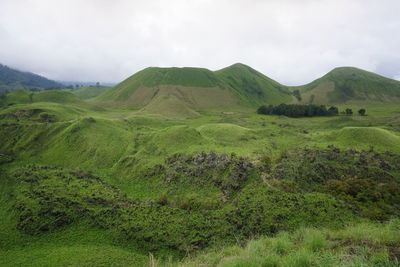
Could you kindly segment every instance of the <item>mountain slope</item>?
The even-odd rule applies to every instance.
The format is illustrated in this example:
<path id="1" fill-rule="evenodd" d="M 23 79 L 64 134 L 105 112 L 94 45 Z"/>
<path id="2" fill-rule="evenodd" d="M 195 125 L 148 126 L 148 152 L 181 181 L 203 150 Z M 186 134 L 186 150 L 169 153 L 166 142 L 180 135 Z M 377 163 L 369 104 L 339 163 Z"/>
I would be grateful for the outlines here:
<path id="1" fill-rule="evenodd" d="M 400 82 L 395 80 L 390 79 L 371 72 L 352 67 L 339 67 L 341 68 L 336 68 L 320 78 L 306 85 L 297 87 L 292 87 L 291 90 L 300 90 L 301 101 L 295 100 L 295 102 L 306 103 L 327 104 L 336 103 L 344 103 L 350 101 L 362 101 L 385 102 L 400 102 Z"/>
<path id="2" fill-rule="evenodd" d="M 264 103 L 277 104 L 290 101 L 290 93 L 285 87 L 243 64 L 236 64 L 215 72 L 206 69 L 198 68 L 147 68 L 133 75 L 113 88 L 107 91 L 93 101 L 110 106 L 120 106 L 139 109 L 146 113 L 170 115 L 174 117 L 192 117 L 198 115 L 197 111 L 206 110 L 222 110 L 244 108 L 252 108 Z"/>
<path id="3" fill-rule="evenodd" d="M 69 91 L 81 99 L 86 100 L 86 99 L 90 99 L 96 97 L 101 94 L 108 90 L 111 87 L 105 86 L 82 86 L 74 89 L 72 89 Z"/>
<path id="4" fill-rule="evenodd" d="M 278 104 L 288 102 L 290 99 L 289 92 L 286 86 L 284 86 L 250 67 L 240 63 L 237 63 L 228 67 L 215 72 L 216 74 L 221 80 L 226 88 L 229 88 L 239 96 L 241 100 L 252 105 L 259 105 L 267 103 L 270 104 Z"/>
<path id="5" fill-rule="evenodd" d="M 0 93 L 3 92 L 24 89 L 34 89 L 38 90 L 43 89 L 51 89 L 63 87 L 60 83 L 53 81 L 41 76 L 28 72 L 24 72 L 16 70 L 0 64 Z"/>
<path id="6" fill-rule="evenodd" d="M 50 90 L 39 92 L 32 92 L 28 90 L 16 90 L 12 92 L 1 96 L 0 97 L 0 107 L 13 105 L 18 104 L 26 104 L 42 102 L 46 102 L 64 104 L 81 104 L 85 103 L 75 95 L 70 92 L 63 90 Z"/>
<path id="7" fill-rule="evenodd" d="M 270 104 L 276 105 L 290 102 L 306 104 L 312 103 L 317 104 L 343 104 L 350 101 L 355 102 L 371 102 L 394 103 L 400 102 L 400 82 L 376 74 L 352 67 L 343 67 L 334 69 L 322 77 L 306 85 L 294 87 L 287 87 L 275 81 L 246 65 L 238 63 L 217 71 L 198 68 L 147 68 L 133 75 L 113 88 L 103 93 L 92 101 L 98 104 L 111 106 L 137 109 L 141 112 L 179 118 L 194 117 L 199 115 L 198 111 L 209 110 L 217 110 L 224 111 L 228 110 L 253 109 L 261 105 Z"/>

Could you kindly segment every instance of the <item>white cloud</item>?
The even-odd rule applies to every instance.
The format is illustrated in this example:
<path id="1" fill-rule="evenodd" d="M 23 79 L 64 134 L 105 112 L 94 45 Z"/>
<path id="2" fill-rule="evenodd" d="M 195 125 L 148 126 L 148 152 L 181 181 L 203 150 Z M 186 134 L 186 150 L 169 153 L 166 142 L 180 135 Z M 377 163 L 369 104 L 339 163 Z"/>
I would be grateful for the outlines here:
<path id="1" fill-rule="evenodd" d="M 398 14 L 400 2 L 396 0 L 271 0 L 267 1 L 255 0 L 172 0 L 168 1 L 154 0 L 138 1 L 114 0 L 0 0 L 0 62 L 6 64 L 42 74 L 54 79 L 64 80 L 119 81 L 147 66 L 195 66 L 218 69 L 236 62 L 242 62 L 285 84 L 300 84 L 308 82 L 337 66 L 352 65 L 392 77 L 400 71 L 400 55 L 398 51 L 400 44 L 400 18 Z"/>

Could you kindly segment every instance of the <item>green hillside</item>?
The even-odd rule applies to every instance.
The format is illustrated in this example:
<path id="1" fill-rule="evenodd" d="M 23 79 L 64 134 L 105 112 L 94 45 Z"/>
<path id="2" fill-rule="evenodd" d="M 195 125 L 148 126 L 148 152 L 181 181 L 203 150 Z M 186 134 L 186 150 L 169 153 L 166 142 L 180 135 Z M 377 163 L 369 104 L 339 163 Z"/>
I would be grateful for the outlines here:
<path id="1" fill-rule="evenodd" d="M 345 103 L 350 101 L 373 102 L 400 102 L 400 82 L 398 81 L 387 78 L 374 73 L 351 67 L 339 67 L 341 68 L 336 68 L 320 78 L 306 85 L 297 87 L 292 87 L 291 90 L 300 90 L 301 101 L 295 100 L 295 102 L 306 103 L 327 104 L 336 103 Z"/>
<path id="2" fill-rule="evenodd" d="M 278 104 L 290 101 L 289 91 L 288 91 L 287 87 L 282 85 L 250 67 L 240 63 L 238 63 L 215 72 L 218 77 L 223 81 L 224 87 L 230 89 L 245 103 L 255 106 L 263 104 Z"/>
<path id="3" fill-rule="evenodd" d="M 142 87 L 150 88 L 163 85 L 176 85 L 188 87 L 216 87 L 218 82 L 217 77 L 210 71 L 205 69 L 191 68 L 162 68 L 150 67 L 138 72 L 122 82 L 99 97 L 99 100 L 113 100 L 119 102 L 126 102 L 136 90 Z"/>
<path id="4" fill-rule="evenodd" d="M 84 100 L 89 99 L 96 97 L 109 89 L 111 87 L 105 86 L 82 86 L 68 91 L 72 92 L 75 95 Z"/>
<path id="5" fill-rule="evenodd" d="M 98 97 L 94 101 L 99 104 L 113 106 L 123 106 L 131 108 L 142 109 L 146 113 L 165 114 L 175 116 L 192 117 L 197 115 L 197 111 L 206 110 L 227 110 L 249 108 L 265 103 L 278 103 L 290 101 L 290 93 L 285 87 L 243 64 L 236 64 L 221 70 L 213 72 L 207 69 L 195 68 L 147 68 L 135 74 Z"/>
<path id="6" fill-rule="evenodd" d="M 320 78 L 306 85 L 295 87 L 287 87 L 275 81 L 246 65 L 238 63 L 214 72 L 206 69 L 196 68 L 147 68 L 133 75 L 116 86 L 106 91 L 91 101 L 95 104 L 112 107 L 119 107 L 135 109 L 144 114 L 160 115 L 172 118 L 186 118 L 199 116 L 199 112 L 208 110 L 233 111 L 252 109 L 268 104 L 277 105 L 282 103 L 321 104 L 344 104 L 350 102 L 371 102 L 394 103 L 400 102 L 400 82 L 369 72 L 360 69 L 348 67 L 337 68 Z"/>
<path id="7" fill-rule="evenodd" d="M 64 87 L 60 83 L 50 80 L 46 78 L 29 72 L 25 72 L 13 69 L 7 66 L 0 64 L 0 93 L 8 91 L 8 92 L 16 90 L 33 90 L 54 89 Z"/>
<path id="8" fill-rule="evenodd" d="M 361 149 L 367 149 L 371 147 L 376 147 L 381 148 L 388 147 L 392 147 L 400 152 L 400 136 L 397 135 L 387 130 L 375 127 L 345 127 L 340 130 L 332 133 L 327 139 L 331 142 L 337 142 L 347 146 L 350 146 Z"/>
<path id="9" fill-rule="evenodd" d="M 289 102 L 291 97 L 283 86 L 244 65 L 237 64 L 216 72 L 194 68 L 146 69 L 95 98 L 81 99 L 71 91 L 61 90 L 37 92 L 18 90 L 2 96 L 0 100 L 0 235 L 0 266 L 312 266 L 398 266 L 400 259 L 399 233 L 400 229 L 400 109 L 399 103 L 365 102 L 337 105 L 340 111 L 350 107 L 355 112 L 351 115 L 291 118 L 285 116 L 256 114 L 259 101 Z M 363 117 L 355 111 L 366 107 L 367 114 Z"/>
<path id="10" fill-rule="evenodd" d="M 71 93 L 67 91 L 59 90 L 50 90 L 38 92 L 34 92 L 26 90 L 17 90 L 5 95 L 0 97 L 0 107 L 3 106 L 19 104 L 25 104 L 43 102 L 48 102 L 64 104 L 76 104 L 83 103 L 78 97 Z"/>

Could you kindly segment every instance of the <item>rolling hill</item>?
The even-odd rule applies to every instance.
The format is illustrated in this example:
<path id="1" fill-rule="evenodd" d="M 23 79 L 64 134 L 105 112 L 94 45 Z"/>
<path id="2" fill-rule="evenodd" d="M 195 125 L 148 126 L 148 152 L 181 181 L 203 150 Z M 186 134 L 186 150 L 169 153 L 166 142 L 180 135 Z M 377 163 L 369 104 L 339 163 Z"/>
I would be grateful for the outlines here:
<path id="1" fill-rule="evenodd" d="M 0 98 L 0 107 L 5 106 L 9 106 L 17 104 L 26 104 L 42 102 L 47 102 L 63 104 L 72 104 L 83 103 L 78 97 L 70 92 L 63 90 L 50 90 L 39 92 L 32 92 L 28 90 L 16 90 L 1 97 Z"/>
<path id="2" fill-rule="evenodd" d="M 54 89 L 63 87 L 63 85 L 57 82 L 53 81 L 41 76 L 28 72 L 24 72 L 10 68 L 4 65 L 0 64 L 0 93 L 9 91 L 25 89 L 30 90 Z"/>
<path id="3" fill-rule="evenodd" d="M 290 93 L 285 87 L 247 66 L 242 64 L 235 64 L 231 66 L 215 72 L 206 69 L 196 68 L 147 68 L 133 75 L 113 88 L 100 95 L 94 102 L 110 106 L 120 106 L 138 109 L 145 113 L 166 114 L 178 117 L 192 117 L 198 115 L 198 111 L 205 110 L 222 110 L 244 108 L 252 108 L 264 103 L 272 104 L 290 101 Z"/>
<path id="4" fill-rule="evenodd" d="M 86 100 L 86 99 L 90 99 L 96 97 L 109 89 L 109 87 L 107 86 L 81 86 L 81 87 L 70 89 L 71 94 L 72 93 L 81 99 Z"/>
<path id="5" fill-rule="evenodd" d="M 376 74 L 352 67 L 342 67 L 334 69 L 322 77 L 306 85 L 291 87 L 285 86 L 244 64 L 238 63 L 216 71 L 199 68 L 162 68 L 150 67 L 138 72 L 114 87 L 106 91 L 93 100 L 94 103 L 108 106 L 138 109 L 143 114 L 160 114 L 170 117 L 178 118 L 197 117 L 202 110 L 236 110 L 253 109 L 261 105 L 270 104 L 277 105 L 282 103 L 321 104 L 344 104 L 350 102 L 370 102 L 393 103 L 400 102 L 400 82 Z"/>
<path id="6" fill-rule="evenodd" d="M 264 116 L 255 113 L 255 107 L 262 103 L 290 102 L 292 96 L 287 88 L 244 65 L 237 64 L 219 71 L 188 68 L 146 69 L 96 98 L 85 100 L 67 90 L 48 90 L 40 92 L 17 90 L 0 97 L 0 266 L 150 266 L 274 266 L 399 266 L 400 204 L 400 112 L 398 103 L 381 103 L 368 107 L 368 116 L 343 115 L 314 118 L 292 118 L 284 116 Z M 239 112 L 205 112 L 201 111 L 232 110 L 237 108 Z M 91 105 L 96 103 L 110 105 L 109 109 Z M 94 92 L 81 87 L 84 96 Z M 179 120 L 173 118 L 200 116 L 193 119 Z M 356 104 L 345 104 L 355 110 Z M 120 108 L 126 106 L 141 110 Z"/>
<path id="7" fill-rule="evenodd" d="M 294 98 L 294 102 L 306 104 L 308 103 L 321 104 L 342 104 L 350 101 L 373 102 L 400 102 L 400 82 L 395 80 L 390 79 L 371 72 L 352 67 L 342 67 L 334 69 L 322 77 L 306 85 L 289 88 L 293 91 L 299 89 L 301 100 Z"/>

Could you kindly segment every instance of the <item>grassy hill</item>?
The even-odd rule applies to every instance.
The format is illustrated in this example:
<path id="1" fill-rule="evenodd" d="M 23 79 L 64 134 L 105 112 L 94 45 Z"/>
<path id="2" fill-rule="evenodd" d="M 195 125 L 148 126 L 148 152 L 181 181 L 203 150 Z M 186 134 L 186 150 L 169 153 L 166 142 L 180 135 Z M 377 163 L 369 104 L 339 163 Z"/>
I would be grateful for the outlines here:
<path id="1" fill-rule="evenodd" d="M 0 107 L 3 106 L 19 104 L 25 104 L 41 102 L 50 102 L 64 104 L 74 104 L 83 103 L 78 97 L 71 93 L 67 91 L 55 90 L 51 90 L 39 92 L 34 92 L 26 90 L 17 90 L 0 97 Z"/>
<path id="2" fill-rule="evenodd" d="M 96 97 L 109 89 L 111 87 L 105 86 L 82 86 L 77 88 L 69 90 L 72 93 L 77 96 L 81 99 L 85 100 L 90 99 Z"/>
<path id="3" fill-rule="evenodd" d="M 306 103 L 326 104 L 339 103 L 345 103 L 350 101 L 365 102 L 400 102 L 400 82 L 398 81 L 387 78 L 374 73 L 351 67 L 339 67 L 341 68 L 336 68 L 320 78 L 306 85 L 297 87 L 292 87 L 291 90 L 300 90 L 301 101 L 295 100 L 295 102 Z"/>
<path id="4" fill-rule="evenodd" d="M 116 86 L 106 91 L 93 100 L 93 103 L 114 107 L 120 107 L 137 109 L 144 114 L 156 114 L 172 118 L 185 118 L 199 116 L 199 112 L 213 110 L 226 111 L 252 109 L 262 105 L 287 103 L 291 102 L 305 104 L 343 104 L 351 102 L 370 103 L 368 102 L 395 103 L 400 103 L 400 82 L 369 72 L 360 69 L 349 67 L 337 68 L 320 78 L 306 85 L 294 87 L 287 87 L 275 81 L 246 65 L 238 63 L 217 71 L 198 68 L 148 68 L 138 72 Z M 297 97 L 293 92 L 298 91 Z"/>
<path id="5" fill-rule="evenodd" d="M 228 88 L 238 96 L 242 102 L 249 104 L 252 106 L 258 106 L 264 104 L 276 104 L 285 103 L 290 100 L 288 88 L 282 85 L 250 67 L 240 63 L 238 63 L 215 72 L 218 77 L 223 81 L 224 88 Z"/>
<path id="6" fill-rule="evenodd" d="M 44 89 L 52 89 L 64 87 L 60 83 L 53 81 L 41 76 L 28 72 L 24 72 L 10 68 L 4 65 L 0 65 L 0 93 L 8 91 L 27 89 L 41 90 Z"/>
<path id="7" fill-rule="evenodd" d="M 122 106 L 139 109 L 146 113 L 167 114 L 175 116 L 192 117 L 198 115 L 197 111 L 206 110 L 227 110 L 254 107 L 263 103 L 278 103 L 290 101 L 290 93 L 285 87 L 243 64 L 236 64 L 221 70 L 213 72 L 207 69 L 195 68 L 147 68 L 135 74 L 113 88 L 107 91 L 94 100 L 95 102 L 111 106 Z"/>
<path id="8" fill-rule="evenodd" d="M 255 109 L 259 101 L 290 101 L 290 97 L 280 85 L 244 65 L 237 64 L 217 72 L 200 69 L 146 69 L 94 99 L 83 100 L 67 90 L 35 92 L 20 90 L 0 97 L 0 266 L 299 266 L 398 266 L 400 258 L 399 232 L 400 228 L 400 106 L 396 103 L 375 103 L 367 106 L 367 116 L 351 115 L 298 118 L 256 114 Z M 338 108 L 360 109 L 359 104 L 346 103 Z M 110 107 L 100 107 L 94 104 L 109 103 Z M 220 112 L 236 108 L 235 112 Z"/>

